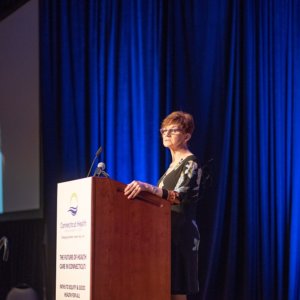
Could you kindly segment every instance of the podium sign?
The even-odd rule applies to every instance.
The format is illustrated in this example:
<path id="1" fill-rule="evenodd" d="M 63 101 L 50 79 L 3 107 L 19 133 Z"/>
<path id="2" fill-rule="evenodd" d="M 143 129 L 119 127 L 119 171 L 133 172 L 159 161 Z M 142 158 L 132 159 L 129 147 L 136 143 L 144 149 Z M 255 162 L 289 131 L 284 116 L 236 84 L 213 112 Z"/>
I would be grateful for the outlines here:
<path id="1" fill-rule="evenodd" d="M 57 205 L 57 243 L 56 266 L 56 300 L 67 299 L 90 299 L 91 292 L 90 288 L 91 284 L 91 204 L 91 195 L 92 177 L 58 184 Z"/>

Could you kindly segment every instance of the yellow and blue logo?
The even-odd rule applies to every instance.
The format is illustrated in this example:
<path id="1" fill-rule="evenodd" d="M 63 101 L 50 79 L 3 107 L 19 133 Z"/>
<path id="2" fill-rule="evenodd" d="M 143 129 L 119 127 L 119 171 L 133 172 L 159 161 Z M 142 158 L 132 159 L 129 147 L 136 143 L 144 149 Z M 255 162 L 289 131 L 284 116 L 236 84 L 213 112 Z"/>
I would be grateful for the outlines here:
<path id="1" fill-rule="evenodd" d="M 70 199 L 70 206 L 68 210 L 72 215 L 73 216 L 75 216 L 77 214 L 78 208 L 78 197 L 76 193 L 72 193 Z"/>

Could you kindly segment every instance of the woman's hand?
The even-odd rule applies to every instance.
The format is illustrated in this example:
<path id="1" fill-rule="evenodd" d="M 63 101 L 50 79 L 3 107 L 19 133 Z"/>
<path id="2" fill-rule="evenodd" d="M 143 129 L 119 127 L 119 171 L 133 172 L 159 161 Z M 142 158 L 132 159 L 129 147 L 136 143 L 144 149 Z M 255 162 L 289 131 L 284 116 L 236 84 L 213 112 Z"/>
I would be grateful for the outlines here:
<path id="1" fill-rule="evenodd" d="M 124 195 L 129 199 L 135 198 L 141 191 L 146 191 L 147 189 L 147 184 L 144 183 L 139 181 L 133 181 L 129 184 L 128 184 L 124 190 Z"/>

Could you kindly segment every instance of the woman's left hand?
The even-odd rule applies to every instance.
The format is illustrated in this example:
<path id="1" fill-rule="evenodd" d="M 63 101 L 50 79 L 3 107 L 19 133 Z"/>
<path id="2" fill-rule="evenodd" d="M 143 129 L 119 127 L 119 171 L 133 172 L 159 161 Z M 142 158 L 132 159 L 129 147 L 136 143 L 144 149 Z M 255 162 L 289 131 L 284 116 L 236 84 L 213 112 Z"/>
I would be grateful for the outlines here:
<path id="1" fill-rule="evenodd" d="M 146 184 L 142 182 L 138 181 L 133 181 L 129 184 L 128 184 L 124 190 L 124 195 L 129 199 L 135 198 L 141 191 L 145 191 L 146 189 Z"/>

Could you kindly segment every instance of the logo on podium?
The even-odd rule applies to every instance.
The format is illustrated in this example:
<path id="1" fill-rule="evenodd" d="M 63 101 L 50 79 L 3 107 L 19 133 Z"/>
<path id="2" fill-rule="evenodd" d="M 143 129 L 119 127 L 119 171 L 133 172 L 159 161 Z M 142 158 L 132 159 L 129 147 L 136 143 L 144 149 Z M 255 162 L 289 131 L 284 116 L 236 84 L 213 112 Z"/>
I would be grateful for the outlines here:
<path id="1" fill-rule="evenodd" d="M 76 193 L 72 193 L 72 194 L 70 198 L 70 206 L 68 210 L 72 215 L 73 216 L 75 216 L 77 214 L 78 208 L 78 197 Z"/>

